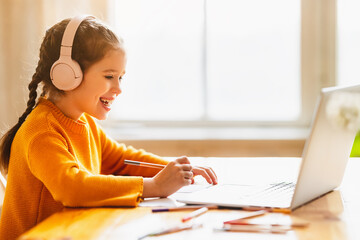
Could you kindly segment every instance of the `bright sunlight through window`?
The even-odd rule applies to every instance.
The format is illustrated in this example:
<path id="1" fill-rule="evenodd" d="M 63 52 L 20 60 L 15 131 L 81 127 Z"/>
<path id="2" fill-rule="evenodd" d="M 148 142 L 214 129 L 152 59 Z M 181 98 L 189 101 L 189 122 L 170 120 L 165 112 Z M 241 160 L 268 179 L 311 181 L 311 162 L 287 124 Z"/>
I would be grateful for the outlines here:
<path id="1" fill-rule="evenodd" d="M 338 66 L 338 85 L 348 85 L 352 84 L 359 83 L 360 79 L 359 63 L 360 61 L 360 17 L 359 13 L 360 5 L 360 1 L 356 0 L 343 0 L 337 2 L 338 9 L 337 7 L 338 26 L 337 30 L 338 42 L 337 62 Z"/>
<path id="2" fill-rule="evenodd" d="M 128 56 L 127 72 L 124 77 L 122 88 L 123 92 L 114 105 L 110 117 L 116 120 L 161 121 L 294 121 L 299 117 L 301 105 L 300 86 L 300 0 L 253 0 L 249 1 L 227 0 L 120 0 L 114 1 L 113 10 L 115 31 L 124 38 Z"/>

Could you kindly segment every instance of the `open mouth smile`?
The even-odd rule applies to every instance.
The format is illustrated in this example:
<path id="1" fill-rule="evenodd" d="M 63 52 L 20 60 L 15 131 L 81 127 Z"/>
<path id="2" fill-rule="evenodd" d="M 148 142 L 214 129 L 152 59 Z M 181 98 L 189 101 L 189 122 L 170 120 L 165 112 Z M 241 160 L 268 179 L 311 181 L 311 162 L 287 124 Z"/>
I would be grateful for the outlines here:
<path id="1" fill-rule="evenodd" d="M 100 100 L 105 108 L 110 110 L 112 104 L 114 100 L 115 99 L 110 99 L 102 98 L 101 96 Z"/>

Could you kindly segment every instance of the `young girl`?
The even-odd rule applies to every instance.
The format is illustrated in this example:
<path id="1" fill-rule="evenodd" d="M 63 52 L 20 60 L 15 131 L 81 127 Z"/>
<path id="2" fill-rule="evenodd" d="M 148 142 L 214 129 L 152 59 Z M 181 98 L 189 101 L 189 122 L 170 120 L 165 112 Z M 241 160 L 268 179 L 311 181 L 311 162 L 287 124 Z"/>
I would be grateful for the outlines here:
<path id="1" fill-rule="evenodd" d="M 133 206 L 137 206 L 142 199 L 148 197 L 167 197 L 183 186 L 191 184 L 195 175 L 201 175 L 211 184 L 217 184 L 217 177 L 211 168 L 192 167 L 187 157 L 181 157 L 173 161 L 169 162 L 155 155 L 120 144 L 109 138 L 92 117 L 102 120 L 106 118 L 112 103 L 121 92 L 121 82 L 126 66 L 126 54 L 121 40 L 107 27 L 92 17 L 81 17 L 72 19 L 67 19 L 55 25 L 47 31 L 41 46 L 38 65 L 29 85 L 29 98 L 26 109 L 16 125 L 3 136 L 0 147 L 1 157 L 1 165 L 8 174 L 7 185 L 0 224 L 0 239 L 14 239 L 50 215 L 67 207 Z M 129 159 L 167 165 L 161 171 L 152 168 L 124 165 L 124 159 Z M 64 61 L 77 62 L 80 66 L 78 70 L 70 70 L 61 63 L 56 67 L 60 54 Z M 42 86 L 41 98 L 37 99 L 38 85 Z"/>

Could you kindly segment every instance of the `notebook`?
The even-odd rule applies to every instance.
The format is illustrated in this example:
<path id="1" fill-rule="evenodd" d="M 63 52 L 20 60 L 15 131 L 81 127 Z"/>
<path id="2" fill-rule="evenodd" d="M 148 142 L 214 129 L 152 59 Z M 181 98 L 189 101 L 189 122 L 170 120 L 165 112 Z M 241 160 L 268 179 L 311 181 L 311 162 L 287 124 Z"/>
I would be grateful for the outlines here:
<path id="1" fill-rule="evenodd" d="M 213 204 L 224 207 L 257 208 L 284 209 L 293 210 L 335 189 L 340 185 L 344 175 L 347 163 L 357 131 L 356 124 L 358 124 L 360 112 L 357 112 L 360 107 L 360 85 L 355 86 L 323 88 L 320 94 L 312 121 L 310 134 L 306 141 L 303 151 L 300 168 L 296 183 L 276 183 L 265 186 L 244 185 L 232 184 L 216 185 L 190 193 L 182 194 L 175 193 L 172 197 L 178 201 L 189 204 Z"/>

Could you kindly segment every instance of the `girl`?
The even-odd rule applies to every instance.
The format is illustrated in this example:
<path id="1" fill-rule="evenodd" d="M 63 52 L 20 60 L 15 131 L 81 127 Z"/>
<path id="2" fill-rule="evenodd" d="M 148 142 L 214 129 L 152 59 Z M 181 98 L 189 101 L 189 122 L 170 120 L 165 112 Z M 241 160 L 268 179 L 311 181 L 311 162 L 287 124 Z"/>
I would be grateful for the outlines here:
<path id="1" fill-rule="evenodd" d="M 136 206 L 145 197 L 165 197 L 175 192 L 181 187 L 192 183 L 194 175 L 201 175 L 211 184 L 217 184 L 217 177 L 211 168 L 192 167 L 187 157 L 181 157 L 171 162 L 166 161 L 158 156 L 120 144 L 107 137 L 99 125 L 94 121 L 93 117 L 102 120 L 106 118 L 113 101 L 122 91 L 120 86 L 126 65 L 126 54 L 121 40 L 107 27 L 92 17 L 82 17 L 71 19 L 67 19 L 55 25 L 47 31 L 41 46 L 38 64 L 29 86 L 29 98 L 26 109 L 16 125 L 3 136 L 0 147 L 1 157 L 1 165 L 8 174 L 8 179 L 0 225 L 0 239 L 14 239 L 50 215 L 67 207 L 132 206 Z M 130 159 L 167 165 L 161 171 L 154 169 L 123 164 L 125 159 Z M 37 99 L 38 85 L 42 86 L 41 98 Z M 75 64 L 71 69 L 67 68 L 67 64 Z M 80 69 L 75 69 L 77 63 Z"/>

